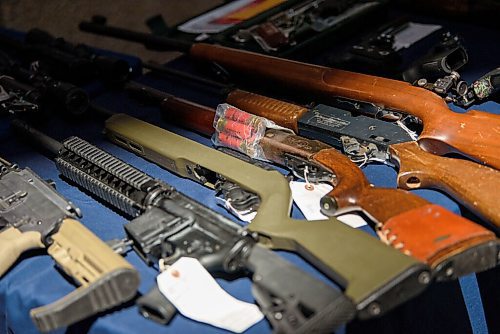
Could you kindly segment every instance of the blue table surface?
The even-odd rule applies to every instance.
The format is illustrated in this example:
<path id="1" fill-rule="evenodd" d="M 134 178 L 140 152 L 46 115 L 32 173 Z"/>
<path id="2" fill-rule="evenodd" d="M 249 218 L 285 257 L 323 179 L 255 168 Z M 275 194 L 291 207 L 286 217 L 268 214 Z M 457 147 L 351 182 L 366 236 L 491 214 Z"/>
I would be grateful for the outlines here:
<path id="1" fill-rule="evenodd" d="M 500 276 L 498 268 L 480 274 L 467 276 L 458 281 L 443 283 L 435 283 L 421 295 L 380 318 L 367 321 L 354 321 L 337 331 L 343 333 L 491 333 L 500 332 L 500 322 L 496 314 L 500 308 L 500 293 L 495 284 Z M 37 333 L 29 317 L 29 309 L 53 302 L 76 288 L 70 279 L 58 270 L 53 259 L 42 251 L 30 251 L 23 255 L 0 281 L 0 333 Z M 61 179 L 52 161 L 40 153 L 28 143 L 21 141 L 12 134 L 7 118 L 0 118 L 0 156 L 17 163 L 22 167 L 30 167 L 43 178 L 53 180 L 59 192 L 82 209 L 83 215 L 82 223 L 104 240 L 125 237 L 123 227 L 127 219 Z M 180 191 L 232 219 L 237 220 L 219 206 L 213 191 L 193 182 L 178 177 L 106 141 L 102 133 L 103 119 L 90 116 L 71 122 L 52 116 L 35 126 L 59 140 L 72 135 L 79 136 L 122 159 L 145 172 L 174 186 Z M 66 329 L 60 329 L 56 333 L 154 333 L 200 332 L 207 333 L 221 333 L 226 331 L 196 322 L 179 315 L 166 327 L 141 318 L 132 302 L 94 318 L 88 319 Z M 471 81 L 497 65 L 500 53 L 498 41 L 498 31 L 452 22 L 450 26 L 464 37 L 471 61 L 462 72 L 464 80 Z M 210 140 L 195 133 L 181 129 L 166 123 L 161 117 L 157 107 L 143 105 L 118 90 L 98 90 L 94 84 L 85 88 L 92 92 L 93 102 L 116 112 L 126 113 L 155 124 L 208 146 L 212 146 Z M 141 76 L 137 80 L 210 106 L 221 102 L 220 98 L 204 90 L 180 81 Z M 363 169 L 372 184 L 381 187 L 396 187 L 396 171 L 384 165 L 372 164 Z M 129 252 L 125 257 L 139 271 L 141 278 L 139 293 L 145 293 L 154 285 L 157 272 L 144 264 L 134 252 Z M 251 282 L 247 277 L 230 281 L 218 279 L 219 284 L 234 297 L 252 303 Z M 415 193 L 454 212 L 468 215 L 467 211 L 443 193 L 430 190 L 416 190 Z M 281 255 L 314 276 L 331 283 L 324 276 L 295 254 L 279 251 Z M 247 333 L 263 333 L 272 331 L 265 319 L 249 329 Z M 474 108 L 492 113 L 500 114 L 500 104 L 489 102 Z M 181 68 L 191 66 L 186 59 L 181 59 L 174 64 Z M 304 218 L 294 205 L 291 215 L 296 218 Z M 138 59 L 126 58 L 136 65 Z M 366 232 L 373 234 L 369 228 L 363 227 Z"/>

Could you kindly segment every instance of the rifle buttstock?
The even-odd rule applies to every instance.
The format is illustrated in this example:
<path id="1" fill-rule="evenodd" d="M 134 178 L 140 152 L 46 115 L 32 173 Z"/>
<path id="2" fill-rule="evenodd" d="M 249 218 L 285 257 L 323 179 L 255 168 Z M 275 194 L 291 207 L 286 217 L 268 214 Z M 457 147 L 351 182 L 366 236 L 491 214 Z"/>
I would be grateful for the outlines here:
<path id="1" fill-rule="evenodd" d="M 419 148 L 417 144 L 413 142 L 392 145 L 390 148 L 392 159 L 399 165 L 398 186 L 403 189 L 434 188 L 443 191 L 452 196 L 463 205 L 482 218 L 500 228 L 500 212 L 497 208 L 498 200 L 497 192 L 500 187 L 500 171 L 468 160 L 442 157 L 428 153 Z"/>
<path id="2" fill-rule="evenodd" d="M 119 255 L 115 253 L 101 240 L 76 220 L 70 219 L 65 219 L 57 232 L 52 237 L 53 243 L 48 247 L 48 252 L 66 273 L 75 279 L 81 286 L 69 294 L 51 304 L 36 308 L 31 310 L 30 314 L 37 327 L 40 331 L 45 332 L 74 323 L 89 316 L 121 304 L 130 299 L 136 294 L 139 282 L 139 277 L 137 271 Z"/>

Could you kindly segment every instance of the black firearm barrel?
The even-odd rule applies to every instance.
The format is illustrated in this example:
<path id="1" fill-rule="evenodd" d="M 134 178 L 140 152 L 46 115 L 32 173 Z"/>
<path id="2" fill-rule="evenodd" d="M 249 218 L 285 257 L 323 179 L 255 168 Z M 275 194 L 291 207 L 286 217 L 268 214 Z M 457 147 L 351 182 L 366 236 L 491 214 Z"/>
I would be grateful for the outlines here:
<path id="1" fill-rule="evenodd" d="M 141 43 L 147 48 L 153 50 L 164 51 L 173 50 L 183 52 L 188 52 L 193 44 L 193 43 L 176 39 L 146 33 L 138 32 L 116 27 L 111 27 L 106 25 L 106 18 L 101 16 L 94 16 L 90 22 L 83 21 L 79 25 L 80 30 L 106 36 L 113 37 L 125 40 Z"/>

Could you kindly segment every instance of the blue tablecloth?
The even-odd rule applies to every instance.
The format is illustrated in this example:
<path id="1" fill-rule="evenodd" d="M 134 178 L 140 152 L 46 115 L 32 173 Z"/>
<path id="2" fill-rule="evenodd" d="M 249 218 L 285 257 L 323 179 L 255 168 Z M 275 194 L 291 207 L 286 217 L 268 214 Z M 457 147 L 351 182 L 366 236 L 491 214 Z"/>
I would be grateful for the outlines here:
<path id="1" fill-rule="evenodd" d="M 496 287 L 499 277 L 499 268 L 463 278 L 459 281 L 434 284 L 421 295 L 380 318 L 367 321 L 355 321 L 339 331 L 349 333 L 472 333 L 500 332 L 500 324 L 497 313 L 500 308 L 500 292 Z M 67 294 L 75 288 L 71 281 L 55 267 L 53 259 L 41 251 L 30 251 L 23 255 L 6 275 L 0 279 L 0 333 L 33 333 L 37 331 L 29 318 L 29 309 L 47 304 Z M 22 167 L 28 166 L 44 178 L 53 180 L 59 192 L 79 206 L 84 214 L 82 221 L 87 227 L 104 240 L 124 237 L 123 225 L 128 221 L 119 214 L 61 179 L 52 161 L 40 153 L 28 143 L 21 141 L 12 134 L 7 118 L 0 118 L 0 156 L 17 163 Z M 89 116 L 76 122 L 68 122 L 54 116 L 35 126 L 58 139 L 63 139 L 71 135 L 79 136 L 135 166 L 143 171 L 172 185 L 179 190 L 231 218 L 236 220 L 217 204 L 212 191 L 188 180 L 182 179 L 106 141 L 102 134 L 103 118 Z M 225 331 L 192 321 L 179 315 L 167 326 L 161 326 L 139 316 L 136 306 L 132 302 L 95 318 L 86 320 L 70 328 L 56 331 L 74 333 L 185 333 L 189 332 L 220 333 Z M 470 55 L 470 63 L 463 71 L 464 79 L 471 81 L 498 64 L 500 49 L 498 42 L 498 32 L 453 22 L 452 27 L 464 36 Z M 93 93 L 93 102 L 116 112 L 127 113 L 163 127 L 211 147 L 209 139 L 166 123 L 161 119 L 158 107 L 144 106 L 117 90 L 102 91 L 89 86 Z M 137 80 L 213 107 L 221 100 L 206 91 L 176 80 L 160 79 L 143 76 Z M 396 171 L 384 165 L 370 165 L 363 169 L 369 179 L 374 185 L 384 187 L 396 187 Z M 251 282 L 247 277 L 231 281 L 217 279 L 224 289 L 238 299 L 254 302 L 250 291 Z M 129 252 L 125 258 L 140 271 L 141 278 L 140 293 L 146 293 L 155 282 L 156 271 L 143 263 L 135 253 Z M 418 190 L 414 193 L 457 213 L 464 210 L 446 195 L 432 190 Z M 322 275 L 299 257 L 288 252 L 278 252 L 283 256 L 315 276 L 325 279 Z M 247 333 L 262 333 L 271 331 L 267 321 L 262 321 L 249 329 Z M 493 113 L 500 113 L 500 104 L 487 103 L 476 108 Z M 300 219 L 304 216 L 294 207 L 293 216 Z M 179 66 L 189 66 L 186 59 L 177 62 Z"/>

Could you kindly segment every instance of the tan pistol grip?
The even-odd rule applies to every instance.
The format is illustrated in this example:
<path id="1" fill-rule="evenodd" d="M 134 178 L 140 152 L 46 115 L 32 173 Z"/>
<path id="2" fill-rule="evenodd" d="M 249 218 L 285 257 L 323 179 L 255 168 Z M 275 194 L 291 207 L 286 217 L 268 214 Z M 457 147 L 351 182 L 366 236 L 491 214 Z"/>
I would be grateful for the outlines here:
<path id="1" fill-rule="evenodd" d="M 131 299 L 136 293 L 139 282 L 138 272 L 126 261 L 122 257 L 115 253 L 101 240 L 76 220 L 70 219 L 65 219 L 57 232 L 52 237 L 53 243 L 48 247 L 48 252 L 68 275 L 74 278 L 81 286 L 73 292 L 50 304 L 31 310 L 30 315 L 40 331 L 45 332 L 61 327 L 66 326 L 120 304 Z"/>
<path id="2" fill-rule="evenodd" d="M 0 278 L 8 270 L 24 251 L 37 248 L 43 248 L 45 247 L 41 240 L 41 234 L 33 231 L 24 232 L 24 233 L 13 227 L 10 227 L 0 233 Z"/>

